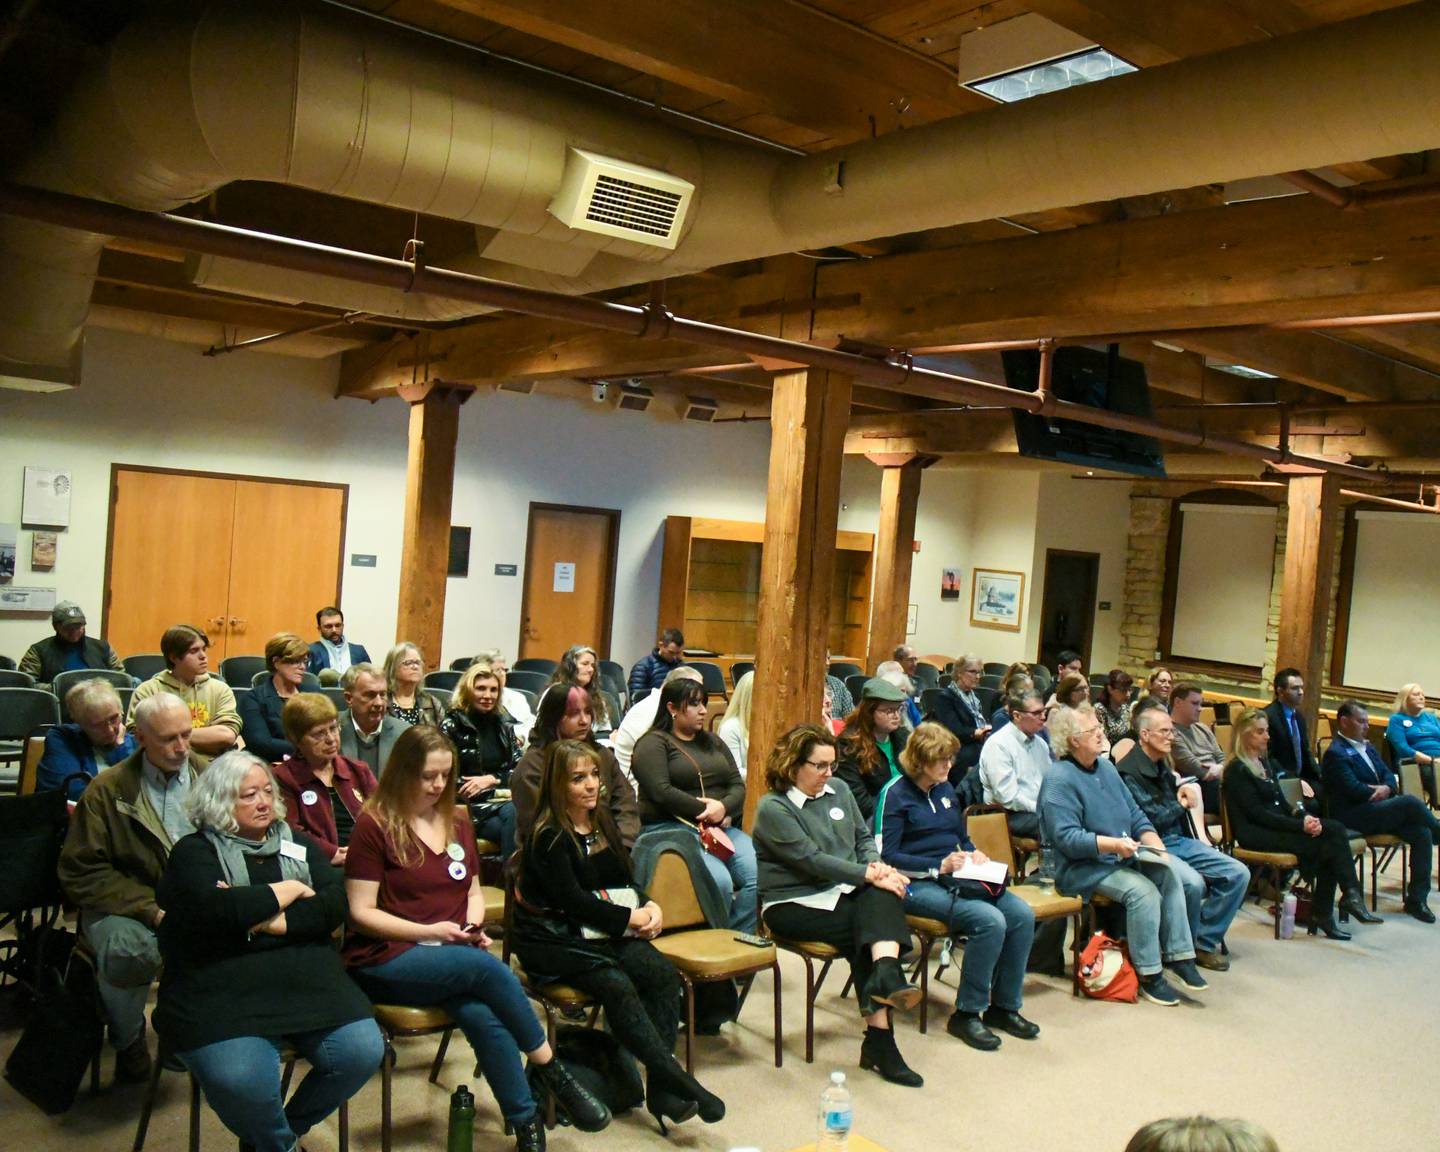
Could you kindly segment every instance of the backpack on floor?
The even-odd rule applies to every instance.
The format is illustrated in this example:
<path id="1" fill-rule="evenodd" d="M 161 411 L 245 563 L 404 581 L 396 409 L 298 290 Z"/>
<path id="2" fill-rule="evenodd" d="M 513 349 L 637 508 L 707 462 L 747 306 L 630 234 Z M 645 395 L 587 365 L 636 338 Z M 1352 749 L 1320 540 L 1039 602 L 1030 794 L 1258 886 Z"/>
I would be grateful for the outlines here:
<path id="1" fill-rule="evenodd" d="M 1138 997 L 1138 976 L 1123 945 L 1102 932 L 1096 932 L 1078 958 L 1080 986 L 1086 996 L 1095 999 L 1134 1003 Z"/>
<path id="2" fill-rule="evenodd" d="M 557 1031 L 555 1047 L 556 1056 L 564 1062 L 575 1079 L 605 1104 L 613 1113 L 618 1114 L 643 1104 L 645 1099 L 644 1086 L 637 1063 L 613 1035 L 597 1028 L 563 1025 Z M 536 1092 L 537 1104 L 542 1097 Z M 559 1122 L 568 1123 L 562 1115 Z"/>

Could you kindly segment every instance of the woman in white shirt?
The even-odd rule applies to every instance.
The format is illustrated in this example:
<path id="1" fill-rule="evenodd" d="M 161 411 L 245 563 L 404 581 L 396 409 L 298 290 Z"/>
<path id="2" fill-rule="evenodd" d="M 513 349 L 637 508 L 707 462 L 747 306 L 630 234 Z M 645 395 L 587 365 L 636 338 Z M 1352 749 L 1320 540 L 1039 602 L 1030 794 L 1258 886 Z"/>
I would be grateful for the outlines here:
<path id="1" fill-rule="evenodd" d="M 729 701 L 726 712 L 717 730 L 718 736 L 730 752 L 743 781 L 747 774 L 748 747 L 754 672 L 750 671 L 744 674 L 737 683 Z"/>

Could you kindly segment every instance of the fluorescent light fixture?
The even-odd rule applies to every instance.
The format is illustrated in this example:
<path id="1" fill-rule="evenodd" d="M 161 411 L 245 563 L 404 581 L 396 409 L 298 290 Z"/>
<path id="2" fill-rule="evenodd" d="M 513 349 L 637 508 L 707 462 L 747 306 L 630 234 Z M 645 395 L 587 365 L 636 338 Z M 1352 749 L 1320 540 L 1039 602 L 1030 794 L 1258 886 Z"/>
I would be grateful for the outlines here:
<path id="1" fill-rule="evenodd" d="M 1244 378 L 1251 379 L 1263 379 L 1267 380 L 1280 378 L 1275 374 L 1240 364 L 1207 363 L 1208 367 Z"/>
<path id="2" fill-rule="evenodd" d="M 964 85 L 1002 103 L 1009 103 L 1138 71 L 1135 66 L 1101 48 L 1097 47 L 1076 54 L 1036 64 L 981 80 Z"/>

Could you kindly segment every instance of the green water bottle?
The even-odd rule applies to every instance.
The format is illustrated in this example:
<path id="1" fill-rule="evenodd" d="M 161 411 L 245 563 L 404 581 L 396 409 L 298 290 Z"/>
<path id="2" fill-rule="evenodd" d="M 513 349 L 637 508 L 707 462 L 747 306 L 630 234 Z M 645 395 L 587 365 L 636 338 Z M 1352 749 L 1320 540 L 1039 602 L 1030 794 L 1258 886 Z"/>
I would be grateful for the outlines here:
<path id="1" fill-rule="evenodd" d="M 461 1085 L 451 1094 L 449 1114 L 446 1152 L 473 1152 L 473 1138 L 475 1111 L 475 1100 L 467 1085 Z"/>

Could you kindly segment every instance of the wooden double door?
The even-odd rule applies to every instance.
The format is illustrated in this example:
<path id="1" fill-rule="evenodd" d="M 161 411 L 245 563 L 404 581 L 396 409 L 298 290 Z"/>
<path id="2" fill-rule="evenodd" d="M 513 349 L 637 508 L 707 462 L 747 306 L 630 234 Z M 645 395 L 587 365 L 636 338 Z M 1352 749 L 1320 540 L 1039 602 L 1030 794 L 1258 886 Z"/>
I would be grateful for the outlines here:
<path id="1" fill-rule="evenodd" d="M 117 466 L 113 467 L 103 629 L 108 642 L 122 655 L 158 651 L 162 632 L 180 622 L 203 628 L 210 637 L 212 670 L 227 656 L 260 654 L 271 635 L 288 630 L 310 640 L 317 635 L 313 614 L 322 606 L 339 603 L 347 486 L 303 483 Z"/>

